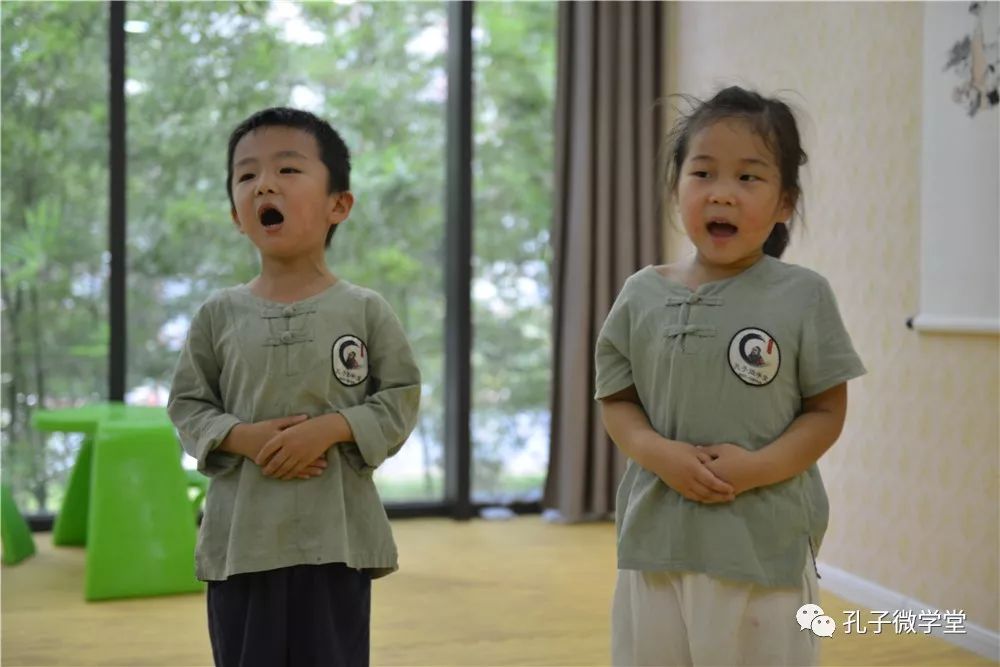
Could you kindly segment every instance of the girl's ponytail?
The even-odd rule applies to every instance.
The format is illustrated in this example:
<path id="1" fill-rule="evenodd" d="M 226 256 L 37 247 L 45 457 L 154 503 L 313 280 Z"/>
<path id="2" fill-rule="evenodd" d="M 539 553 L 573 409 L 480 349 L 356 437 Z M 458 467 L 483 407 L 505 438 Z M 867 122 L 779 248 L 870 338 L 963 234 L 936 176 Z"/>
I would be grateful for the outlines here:
<path id="1" fill-rule="evenodd" d="M 779 259 L 788 245 L 790 236 L 787 224 L 783 222 L 777 222 L 763 245 L 763 252 L 768 255 Z"/>

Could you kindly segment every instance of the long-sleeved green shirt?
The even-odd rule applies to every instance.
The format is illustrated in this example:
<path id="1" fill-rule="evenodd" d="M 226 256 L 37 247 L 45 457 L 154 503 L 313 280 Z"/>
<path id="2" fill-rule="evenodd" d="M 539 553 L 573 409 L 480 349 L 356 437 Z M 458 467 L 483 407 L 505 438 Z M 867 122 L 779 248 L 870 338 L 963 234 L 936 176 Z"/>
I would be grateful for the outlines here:
<path id="1" fill-rule="evenodd" d="M 399 450 L 415 425 L 420 395 L 420 374 L 400 323 L 381 295 L 340 279 L 323 292 L 295 303 L 277 303 L 257 297 L 244 285 L 217 291 L 196 312 L 176 368 L 168 405 L 169 415 L 178 429 L 184 449 L 197 460 L 199 470 L 211 478 L 196 553 L 197 576 L 203 580 L 223 580 L 234 574 L 268 570 L 300 564 L 344 563 L 378 577 L 397 569 L 397 552 L 388 520 L 371 475 L 376 467 Z M 313 417 L 338 412 L 349 422 L 356 442 L 335 444 L 326 451 L 328 466 L 320 476 L 306 480 L 280 480 L 266 477 L 252 460 L 216 449 L 235 425 L 301 414 Z"/>
<path id="2" fill-rule="evenodd" d="M 842 322 L 833 292 L 825 279 L 813 271 L 765 256 L 744 272 L 727 279 L 704 284 L 694 291 L 647 266 L 626 281 L 604 324 L 596 346 L 596 399 L 601 399 L 634 385 L 652 427 L 662 436 L 697 445 L 732 443 L 754 451 L 776 440 L 801 413 L 802 401 L 866 372 Z M 704 504 L 684 498 L 654 474 L 630 460 L 616 497 L 619 569 L 703 572 L 718 578 L 753 582 L 772 587 L 797 586 L 811 549 L 817 552 L 828 524 L 828 500 L 817 465 L 781 483 L 750 490 L 728 503 Z"/>

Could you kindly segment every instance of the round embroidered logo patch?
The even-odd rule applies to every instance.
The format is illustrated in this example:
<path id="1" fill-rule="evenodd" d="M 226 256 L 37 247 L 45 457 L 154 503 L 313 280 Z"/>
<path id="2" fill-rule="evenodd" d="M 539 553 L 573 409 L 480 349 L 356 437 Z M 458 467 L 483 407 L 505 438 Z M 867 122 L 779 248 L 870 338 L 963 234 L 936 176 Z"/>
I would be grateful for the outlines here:
<path id="1" fill-rule="evenodd" d="M 334 374 L 340 382 L 346 386 L 355 386 L 368 379 L 368 358 L 366 344 L 359 338 L 352 335 L 345 335 L 338 338 L 333 344 L 331 353 L 332 357 L 332 369 Z"/>
<path id="2" fill-rule="evenodd" d="M 775 339 L 762 329 L 756 328 L 744 328 L 737 333 L 730 342 L 728 356 L 731 369 L 744 383 L 755 386 L 763 386 L 771 382 L 777 374 L 780 366 L 780 353 L 778 345 Z"/>

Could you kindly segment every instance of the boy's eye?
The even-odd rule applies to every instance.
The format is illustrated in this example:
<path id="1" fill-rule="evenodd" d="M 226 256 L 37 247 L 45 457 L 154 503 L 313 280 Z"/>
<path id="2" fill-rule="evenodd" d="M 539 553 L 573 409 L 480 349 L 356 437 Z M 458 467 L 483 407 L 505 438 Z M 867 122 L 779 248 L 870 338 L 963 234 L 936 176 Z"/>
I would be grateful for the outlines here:
<path id="1" fill-rule="evenodd" d="M 297 169 L 292 167 L 284 167 L 280 169 L 280 173 L 300 173 L 300 170 Z"/>
<path id="2" fill-rule="evenodd" d="M 251 173 L 244 173 L 246 174 L 241 174 L 238 178 L 238 182 L 241 182 L 252 179 L 255 176 Z"/>
<path id="3" fill-rule="evenodd" d="M 763 180 L 756 175 L 750 174 L 743 174 L 740 178 L 744 181 L 750 182 Z"/>

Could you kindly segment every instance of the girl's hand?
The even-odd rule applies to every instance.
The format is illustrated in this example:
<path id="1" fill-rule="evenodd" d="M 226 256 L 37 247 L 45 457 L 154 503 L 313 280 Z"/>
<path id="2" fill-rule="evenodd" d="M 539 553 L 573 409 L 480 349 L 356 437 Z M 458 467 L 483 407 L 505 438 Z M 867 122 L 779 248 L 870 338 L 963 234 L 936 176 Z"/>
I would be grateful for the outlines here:
<path id="1" fill-rule="evenodd" d="M 651 471 L 658 475 L 665 483 L 689 500 L 705 503 L 731 502 L 735 497 L 735 487 L 722 479 L 707 466 L 712 462 L 712 457 L 708 452 L 687 443 L 663 440 L 662 446 L 656 446 L 656 453 L 650 456 Z"/>
<path id="2" fill-rule="evenodd" d="M 734 489 L 734 494 L 737 495 L 763 485 L 760 473 L 759 459 L 756 453 L 734 444 L 728 443 L 717 444 L 699 447 L 699 452 L 710 455 L 710 459 L 705 466 L 719 478 L 729 483 Z"/>

